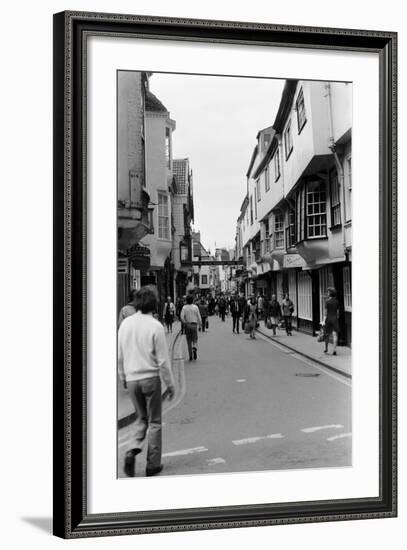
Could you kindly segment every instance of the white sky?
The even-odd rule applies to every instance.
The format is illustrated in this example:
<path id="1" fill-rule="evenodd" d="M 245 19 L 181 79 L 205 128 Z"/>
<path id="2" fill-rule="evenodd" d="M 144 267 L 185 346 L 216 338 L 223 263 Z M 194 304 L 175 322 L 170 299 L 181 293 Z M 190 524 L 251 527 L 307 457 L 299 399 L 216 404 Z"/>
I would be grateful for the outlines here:
<path id="1" fill-rule="evenodd" d="M 234 248 L 236 223 L 240 211 L 240 207 L 246 192 L 246 174 L 253 150 L 257 142 L 256 137 L 258 131 L 273 124 L 280 101 L 284 80 L 175 74 L 154 73 L 150 80 L 150 89 L 166 107 L 177 126 L 173 136 L 173 158 L 189 158 L 193 174 L 195 219 L 194 228 L 201 231 L 201 239 L 204 246 L 214 252 L 214 242 L 219 247 Z"/>

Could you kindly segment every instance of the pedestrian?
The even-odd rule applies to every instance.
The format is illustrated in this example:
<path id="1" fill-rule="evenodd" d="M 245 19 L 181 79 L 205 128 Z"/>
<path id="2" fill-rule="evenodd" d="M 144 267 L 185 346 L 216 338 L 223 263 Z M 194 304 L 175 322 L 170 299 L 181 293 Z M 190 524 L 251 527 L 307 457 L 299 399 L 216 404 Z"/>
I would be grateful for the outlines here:
<path id="1" fill-rule="evenodd" d="M 208 327 L 208 306 L 206 301 L 204 297 L 202 297 L 198 305 L 198 308 L 201 316 L 202 324 L 202 332 L 206 332 L 205 331 Z"/>
<path id="2" fill-rule="evenodd" d="M 167 333 L 171 332 L 172 334 L 172 326 L 174 321 L 175 313 L 175 305 L 174 305 L 170 296 L 168 296 L 166 301 L 164 305 L 163 314 L 164 321 L 167 328 Z"/>
<path id="3" fill-rule="evenodd" d="M 245 323 L 247 322 L 248 312 L 248 302 L 243 292 L 239 292 L 239 302 L 242 318 L 242 324 L 241 322 L 242 332 L 245 328 Z"/>
<path id="4" fill-rule="evenodd" d="M 277 301 L 276 296 L 274 293 L 271 298 L 271 300 L 269 304 L 269 313 L 270 323 L 269 327 L 273 329 L 273 335 L 276 335 L 276 329 L 280 320 L 282 315 L 280 303 Z"/>
<path id="5" fill-rule="evenodd" d="M 248 305 L 248 318 L 247 322 L 249 323 L 250 336 L 251 340 L 256 338 L 255 333 L 257 325 L 258 317 L 258 312 L 257 303 L 255 297 L 253 296 L 250 300 L 249 304 Z"/>
<path id="6" fill-rule="evenodd" d="M 125 318 L 136 313 L 135 300 L 136 290 L 132 289 L 129 294 L 128 301 L 126 305 L 122 307 L 119 313 L 118 320 L 118 326 L 119 328 L 121 324 Z"/>
<path id="7" fill-rule="evenodd" d="M 214 296 L 210 296 L 208 303 L 208 310 L 209 316 L 212 316 L 214 314 L 215 308 L 215 301 L 213 297 Z"/>
<path id="8" fill-rule="evenodd" d="M 135 295 L 136 313 L 124 319 L 119 329 L 118 338 L 118 368 L 120 378 L 124 387 L 128 392 L 137 414 L 135 424 L 135 446 L 125 454 L 124 469 L 127 476 L 133 477 L 135 468 L 135 456 L 141 452 L 148 433 L 146 475 L 151 476 L 159 473 L 162 469 L 162 405 L 161 376 L 167 388 L 168 399 L 172 399 L 174 395 L 174 382 L 163 325 L 152 316 L 158 305 L 158 295 L 156 289 L 150 286 L 140 288 Z"/>
<path id="9" fill-rule="evenodd" d="M 186 296 L 181 297 L 183 298 L 179 297 L 177 300 L 177 303 L 176 314 L 180 322 L 181 326 L 181 335 L 184 334 L 184 327 L 181 318 L 181 313 L 182 309 L 186 302 Z"/>
<path id="10" fill-rule="evenodd" d="M 233 333 L 235 333 L 239 334 L 239 328 L 240 318 L 242 315 L 241 303 L 237 294 L 232 298 L 232 299 L 230 303 L 230 311 L 232 316 L 233 326 Z"/>
<path id="11" fill-rule="evenodd" d="M 264 301 L 263 297 L 261 293 L 259 293 L 258 296 L 257 301 L 258 315 L 259 319 L 262 319 L 263 317 L 263 309 Z"/>
<path id="12" fill-rule="evenodd" d="M 328 294 L 328 298 L 325 305 L 325 318 L 324 322 L 325 334 L 325 346 L 324 353 L 328 353 L 328 343 L 330 335 L 332 334 L 333 344 L 333 350 L 332 354 L 337 356 L 337 351 L 336 351 L 338 339 L 339 329 L 339 302 L 337 299 L 337 293 L 335 289 L 331 287 L 327 289 Z"/>
<path id="13" fill-rule="evenodd" d="M 224 297 L 222 293 L 221 295 L 218 302 L 219 312 L 219 314 L 222 320 L 222 322 L 225 322 L 225 318 L 227 305 L 226 299 Z"/>
<path id="14" fill-rule="evenodd" d="M 267 327 L 270 316 L 270 312 L 269 309 L 270 305 L 270 301 L 267 295 L 264 295 L 263 300 L 263 309 L 264 323 L 265 327 Z"/>
<path id="15" fill-rule="evenodd" d="M 286 293 L 282 301 L 282 310 L 286 332 L 288 336 L 292 336 L 292 317 L 294 310 L 294 305 L 292 301 L 289 297 L 289 293 Z"/>
<path id="16" fill-rule="evenodd" d="M 202 325 L 202 319 L 198 307 L 193 302 L 193 297 L 191 294 L 186 297 L 186 303 L 181 312 L 181 319 L 184 325 L 184 329 L 187 343 L 190 361 L 197 359 L 198 335 L 198 327 Z"/>
<path id="17" fill-rule="evenodd" d="M 180 319 L 180 315 L 182 308 L 184 304 L 182 297 L 178 296 L 176 302 L 176 315 L 178 319 L 179 321 Z"/>

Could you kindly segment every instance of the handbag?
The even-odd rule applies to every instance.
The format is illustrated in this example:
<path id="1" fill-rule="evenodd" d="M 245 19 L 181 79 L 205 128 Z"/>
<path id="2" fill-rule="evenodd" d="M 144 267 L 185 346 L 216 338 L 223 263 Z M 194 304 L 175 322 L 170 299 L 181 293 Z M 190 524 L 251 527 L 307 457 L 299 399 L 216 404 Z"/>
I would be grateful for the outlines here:
<path id="1" fill-rule="evenodd" d="M 319 342 L 323 342 L 325 339 L 326 332 L 325 331 L 325 327 L 322 325 L 321 325 L 319 333 L 317 340 Z"/>
<path id="2" fill-rule="evenodd" d="M 244 330 L 245 334 L 249 334 L 250 332 L 250 325 L 248 321 L 246 321 L 244 325 Z"/>

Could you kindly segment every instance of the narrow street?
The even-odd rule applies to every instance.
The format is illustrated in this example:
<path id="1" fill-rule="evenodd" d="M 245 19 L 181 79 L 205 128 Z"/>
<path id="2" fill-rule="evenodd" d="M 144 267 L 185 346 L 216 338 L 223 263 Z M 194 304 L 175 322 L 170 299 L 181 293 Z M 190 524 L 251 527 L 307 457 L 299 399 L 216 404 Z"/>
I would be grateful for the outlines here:
<path id="1" fill-rule="evenodd" d="M 209 333 L 199 334 L 198 361 L 178 361 L 177 365 L 183 372 L 178 378 L 183 381 L 173 407 L 170 402 L 163 418 L 163 475 L 197 474 L 215 472 L 250 471 L 334 467 L 351 466 L 351 381 L 331 372 L 282 348 L 259 334 L 253 341 L 245 333 L 233 334 L 231 317 L 222 322 L 218 317 L 210 317 Z M 124 452 L 130 448 L 134 424 L 119 430 L 119 478 L 123 475 L 122 469 Z M 137 459 L 136 476 L 144 476 L 145 458 L 143 453 Z M 182 335 L 177 353 L 187 358 L 185 339 Z"/>

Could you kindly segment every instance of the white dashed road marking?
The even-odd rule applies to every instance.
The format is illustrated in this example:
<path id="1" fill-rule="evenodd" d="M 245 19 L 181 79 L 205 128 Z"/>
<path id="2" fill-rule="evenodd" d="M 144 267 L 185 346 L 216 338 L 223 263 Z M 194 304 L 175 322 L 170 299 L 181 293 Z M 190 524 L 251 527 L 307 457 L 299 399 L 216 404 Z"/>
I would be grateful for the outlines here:
<path id="1" fill-rule="evenodd" d="M 218 457 L 219 458 L 208 459 L 207 462 L 208 466 L 210 466 L 220 464 L 225 464 L 226 462 L 224 458 Z"/>
<path id="2" fill-rule="evenodd" d="M 334 429 L 332 428 L 339 429 L 344 427 L 344 426 L 340 424 L 334 424 L 330 425 L 318 426 L 306 428 L 301 429 L 302 432 L 307 433 L 311 433 L 322 430 L 327 429 Z"/>
<path id="3" fill-rule="evenodd" d="M 278 434 L 272 434 L 264 436 L 260 436 L 247 438 L 239 440 L 234 440 L 231 442 L 235 445 L 242 445 L 247 444 L 254 443 L 261 440 L 268 439 L 278 439 L 286 437 L 280 433 L 276 433 Z"/>
<path id="4" fill-rule="evenodd" d="M 236 382 L 241 383 L 247 382 L 246 381 L 246 379 L 237 379 Z"/>
<path id="5" fill-rule="evenodd" d="M 327 438 L 327 441 L 333 441 L 339 439 L 345 438 L 347 437 L 351 437 L 352 435 L 352 433 L 344 433 L 342 434 L 341 434 Z"/>
<path id="6" fill-rule="evenodd" d="M 209 451 L 206 447 L 201 446 L 199 447 L 191 448 L 165 453 L 162 455 L 163 457 L 180 456 Z"/>

